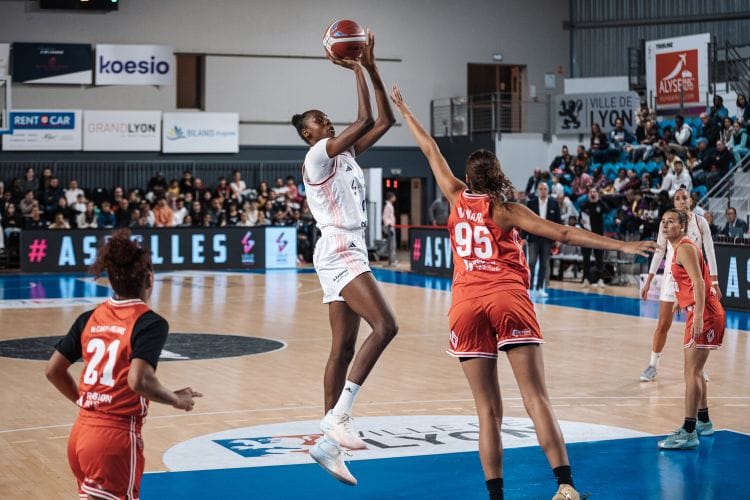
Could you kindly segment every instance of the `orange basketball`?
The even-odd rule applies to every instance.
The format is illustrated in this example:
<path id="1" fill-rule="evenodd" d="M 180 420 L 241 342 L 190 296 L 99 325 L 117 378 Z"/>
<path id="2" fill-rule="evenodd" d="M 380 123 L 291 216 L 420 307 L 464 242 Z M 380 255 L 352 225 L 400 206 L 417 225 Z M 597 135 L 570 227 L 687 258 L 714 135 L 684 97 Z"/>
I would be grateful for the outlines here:
<path id="1" fill-rule="evenodd" d="M 326 51 L 338 58 L 354 60 L 359 59 L 363 52 L 367 42 L 367 35 L 364 29 L 357 22 L 350 20 L 338 20 L 331 24 L 325 32 L 323 39 L 323 45 Z"/>

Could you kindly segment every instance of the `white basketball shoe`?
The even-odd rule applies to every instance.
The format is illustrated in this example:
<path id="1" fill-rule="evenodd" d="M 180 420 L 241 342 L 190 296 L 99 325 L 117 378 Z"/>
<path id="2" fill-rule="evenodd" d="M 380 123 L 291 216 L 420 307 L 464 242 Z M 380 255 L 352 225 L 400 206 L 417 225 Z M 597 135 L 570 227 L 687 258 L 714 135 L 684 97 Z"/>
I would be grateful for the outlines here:
<path id="1" fill-rule="evenodd" d="M 327 438 L 341 446 L 352 450 L 367 449 L 367 445 L 359 436 L 357 432 L 353 427 L 353 418 L 348 414 L 334 415 L 331 409 L 321 421 L 320 428 Z"/>

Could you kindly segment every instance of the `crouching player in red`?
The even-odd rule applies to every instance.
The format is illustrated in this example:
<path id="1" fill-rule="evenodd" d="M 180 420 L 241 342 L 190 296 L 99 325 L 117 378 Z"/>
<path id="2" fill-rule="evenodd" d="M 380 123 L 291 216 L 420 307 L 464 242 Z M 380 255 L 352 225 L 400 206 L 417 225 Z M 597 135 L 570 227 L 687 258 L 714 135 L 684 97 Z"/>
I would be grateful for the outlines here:
<path id="1" fill-rule="evenodd" d="M 164 387 L 155 375 L 157 363 L 168 334 L 168 322 L 145 305 L 153 288 L 153 274 L 150 252 L 131 241 L 129 231 L 117 231 L 100 251 L 91 270 L 98 278 L 106 271 L 115 295 L 94 309 L 79 316 L 67 335 L 58 342 L 46 368 L 46 377 L 62 394 L 81 408 L 68 442 L 68 460 L 78 485 L 79 498 L 137 500 L 144 467 L 143 442 L 140 431 L 150 401 L 171 405 L 177 409 L 192 410 L 194 403 L 193 398 L 202 396 L 190 388 L 172 391 Z M 68 370 L 69 366 L 82 357 L 84 364 L 78 385 Z"/>
<path id="2" fill-rule="evenodd" d="M 687 310 L 687 319 L 684 340 L 684 376 L 686 384 L 685 403 L 685 417 L 683 426 L 658 443 L 660 449 L 695 449 L 699 444 L 698 436 L 710 435 L 714 432 L 712 423 L 709 418 L 707 400 L 707 386 L 703 373 L 704 367 L 711 350 L 721 346 L 725 329 L 726 315 L 715 290 L 712 286 L 708 267 L 699 248 L 686 236 L 687 214 L 672 208 L 664 213 L 661 222 L 661 227 L 667 240 L 674 250 L 671 270 L 675 288 L 675 294 L 679 307 Z"/>

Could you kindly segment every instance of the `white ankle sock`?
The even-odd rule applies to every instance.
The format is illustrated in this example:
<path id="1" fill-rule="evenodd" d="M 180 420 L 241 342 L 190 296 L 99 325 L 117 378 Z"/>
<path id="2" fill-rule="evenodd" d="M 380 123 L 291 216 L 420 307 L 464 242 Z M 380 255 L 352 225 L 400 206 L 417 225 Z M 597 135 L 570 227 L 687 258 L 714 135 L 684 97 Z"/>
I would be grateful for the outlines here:
<path id="1" fill-rule="evenodd" d="M 354 400 L 361 386 L 348 380 L 347 379 L 343 390 L 337 402 L 332 411 L 333 415 L 351 414 Z"/>
<path id="2" fill-rule="evenodd" d="M 658 364 L 660 359 L 661 353 L 652 352 L 649 364 L 651 366 L 655 366 L 653 367 L 658 368 Z"/>

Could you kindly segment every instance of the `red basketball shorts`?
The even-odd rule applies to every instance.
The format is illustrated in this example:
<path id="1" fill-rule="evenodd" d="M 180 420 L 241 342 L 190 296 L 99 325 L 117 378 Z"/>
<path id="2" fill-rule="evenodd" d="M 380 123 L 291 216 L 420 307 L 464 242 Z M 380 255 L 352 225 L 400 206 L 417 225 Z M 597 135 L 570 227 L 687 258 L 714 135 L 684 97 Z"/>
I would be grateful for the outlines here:
<path id="1" fill-rule="evenodd" d="M 544 342 L 532 303 L 526 291 L 516 290 L 509 290 L 471 299 L 467 299 L 453 305 L 449 313 L 450 343 L 448 354 L 457 357 L 478 357 L 497 358 L 497 352 L 513 345 Z"/>
<path id="2" fill-rule="evenodd" d="M 143 441 L 134 418 L 129 430 L 127 424 L 123 427 L 113 426 L 110 421 L 88 417 L 79 416 L 72 428 L 68 444 L 68 460 L 73 473 L 77 480 L 79 497 L 84 498 L 88 495 L 111 500 L 128 499 L 139 499 L 140 484 L 144 469 Z"/>
<path id="3" fill-rule="evenodd" d="M 707 299 L 703 317 L 703 331 L 693 343 L 692 337 L 693 315 L 693 306 L 688 306 L 686 326 L 684 337 L 684 347 L 689 347 L 693 344 L 696 348 L 717 349 L 722 345 L 726 321 L 726 316 L 722 306 L 711 304 Z"/>

